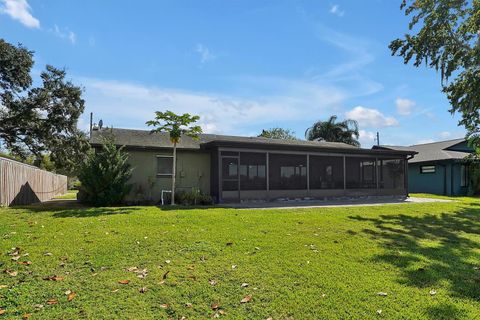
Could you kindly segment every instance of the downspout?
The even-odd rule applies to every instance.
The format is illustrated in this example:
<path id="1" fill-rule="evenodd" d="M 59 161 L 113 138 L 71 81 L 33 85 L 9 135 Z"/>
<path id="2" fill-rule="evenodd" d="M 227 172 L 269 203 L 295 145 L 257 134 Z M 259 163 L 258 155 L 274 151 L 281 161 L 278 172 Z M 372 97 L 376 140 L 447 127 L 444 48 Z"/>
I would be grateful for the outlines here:
<path id="1" fill-rule="evenodd" d="M 451 196 L 454 196 L 454 188 L 453 190 L 454 178 L 453 176 L 454 172 L 454 168 L 453 163 L 450 164 L 451 172 L 451 183 L 450 187 L 451 191 Z"/>

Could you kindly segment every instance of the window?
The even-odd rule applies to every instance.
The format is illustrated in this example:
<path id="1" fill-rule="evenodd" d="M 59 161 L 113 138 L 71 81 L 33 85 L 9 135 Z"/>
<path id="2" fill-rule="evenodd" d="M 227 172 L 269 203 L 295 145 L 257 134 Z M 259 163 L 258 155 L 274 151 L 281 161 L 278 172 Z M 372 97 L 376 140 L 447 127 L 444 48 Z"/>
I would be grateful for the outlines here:
<path id="1" fill-rule="evenodd" d="M 346 188 L 353 189 L 360 188 L 358 189 L 369 188 L 373 189 L 376 188 L 375 160 L 375 159 L 364 158 L 354 157 L 346 157 Z"/>
<path id="2" fill-rule="evenodd" d="M 307 189 L 307 169 L 306 165 L 307 159 L 306 155 L 269 154 L 269 177 L 270 189 L 275 190 L 286 190 Z"/>
<path id="3" fill-rule="evenodd" d="M 461 187 L 467 187 L 468 185 L 468 169 L 467 165 L 461 165 L 460 169 L 461 183 Z"/>
<path id="4" fill-rule="evenodd" d="M 223 157 L 222 160 L 222 191 L 234 191 L 238 190 L 238 158 Z"/>
<path id="5" fill-rule="evenodd" d="M 436 168 L 435 165 L 423 165 L 425 166 L 420 166 L 420 173 L 423 174 L 430 173 L 434 173 L 436 172 Z"/>
<path id="6" fill-rule="evenodd" d="M 172 174 L 173 161 L 173 157 L 171 156 L 157 156 L 157 175 L 164 176 L 171 176 Z"/>
<path id="7" fill-rule="evenodd" d="M 377 163 L 379 180 L 379 188 L 384 189 L 404 189 L 405 169 L 405 164 L 404 160 L 400 159 L 379 159 Z"/>
<path id="8" fill-rule="evenodd" d="M 244 153 L 242 152 L 240 156 L 240 176 L 241 190 L 266 190 L 266 154 L 258 153 Z"/>
<path id="9" fill-rule="evenodd" d="M 344 180 L 343 167 L 343 157 L 325 156 L 310 156 L 309 162 L 310 170 L 309 168 L 310 180 L 310 189 L 343 189 Z"/>

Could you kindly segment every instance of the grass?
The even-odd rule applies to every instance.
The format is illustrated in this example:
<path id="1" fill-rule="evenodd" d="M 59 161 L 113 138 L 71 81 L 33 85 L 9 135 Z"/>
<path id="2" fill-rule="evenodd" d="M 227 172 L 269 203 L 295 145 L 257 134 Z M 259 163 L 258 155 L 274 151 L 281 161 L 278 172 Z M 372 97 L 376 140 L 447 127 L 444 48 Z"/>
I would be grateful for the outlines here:
<path id="1" fill-rule="evenodd" d="M 71 200 L 75 200 L 77 197 L 78 190 L 68 190 L 65 194 L 54 197 L 54 199 Z"/>
<path id="2" fill-rule="evenodd" d="M 386 319 L 478 319 L 480 314 L 480 200 L 463 198 L 456 202 L 428 203 L 359 207 L 269 210 L 210 208 L 177 208 L 137 207 L 68 209 L 43 207 L 7 208 L 0 209 L 0 270 L 18 271 L 17 276 L 0 273 L 0 308 L 6 311 L 0 318 L 19 318 L 25 314 L 32 314 L 32 319 L 84 318 L 89 319 L 204 319 L 216 315 L 229 319 Z M 23 265 L 11 260 L 12 247 L 20 247 L 20 261 L 31 261 L 31 265 Z M 126 269 L 134 266 L 148 271 L 147 277 L 141 279 Z M 76 292 L 74 299 L 67 302 L 66 290 Z M 43 277 L 60 276 L 64 280 L 46 281 Z M 239 303 L 247 294 L 253 296 L 249 303 Z M 48 305 L 46 300 L 57 299 L 59 304 Z M 220 309 L 212 311 L 212 304 L 218 304 Z M 129 284 L 118 284 L 119 280 L 129 280 Z"/>

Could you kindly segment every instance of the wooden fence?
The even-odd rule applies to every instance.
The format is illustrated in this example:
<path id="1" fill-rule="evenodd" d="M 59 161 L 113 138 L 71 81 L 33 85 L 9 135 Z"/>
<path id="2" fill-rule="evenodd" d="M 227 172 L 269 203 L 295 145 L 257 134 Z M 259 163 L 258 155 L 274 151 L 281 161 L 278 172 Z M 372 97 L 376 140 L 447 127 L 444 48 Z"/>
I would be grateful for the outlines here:
<path id="1" fill-rule="evenodd" d="M 0 206 L 23 205 L 49 200 L 56 196 L 67 192 L 67 178 L 66 176 L 53 173 L 28 165 L 12 160 L 6 158 L 0 157 Z"/>

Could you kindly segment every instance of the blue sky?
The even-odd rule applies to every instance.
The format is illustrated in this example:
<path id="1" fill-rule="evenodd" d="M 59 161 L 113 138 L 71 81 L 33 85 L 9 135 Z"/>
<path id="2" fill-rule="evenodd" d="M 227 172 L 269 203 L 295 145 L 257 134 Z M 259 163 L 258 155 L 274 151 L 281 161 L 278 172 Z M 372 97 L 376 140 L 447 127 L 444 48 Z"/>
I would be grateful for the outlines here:
<path id="1" fill-rule="evenodd" d="M 94 112 L 95 121 L 102 119 L 106 126 L 143 129 L 155 110 L 170 110 L 180 113 L 186 112 L 201 115 L 201 124 L 205 132 L 225 134 L 256 135 L 263 129 L 278 126 L 293 129 L 299 138 L 314 121 L 328 118 L 332 114 L 357 120 L 360 125 L 362 147 L 371 147 L 375 133 L 379 130 L 381 143 L 407 145 L 462 137 L 466 131 L 457 125 L 459 117 L 450 115 L 448 101 L 441 91 L 439 75 L 432 70 L 404 65 L 401 58 L 391 56 L 388 47 L 389 42 L 407 31 L 408 20 L 399 9 L 401 0 L 329 1 L 283 1 L 251 0 L 186 1 L 34 0 L 0 0 L 0 37 L 11 43 L 21 43 L 35 52 L 35 77 L 48 64 L 67 69 L 69 79 L 85 88 L 86 110 L 79 124 L 82 129 L 88 129 L 89 112 Z"/>

